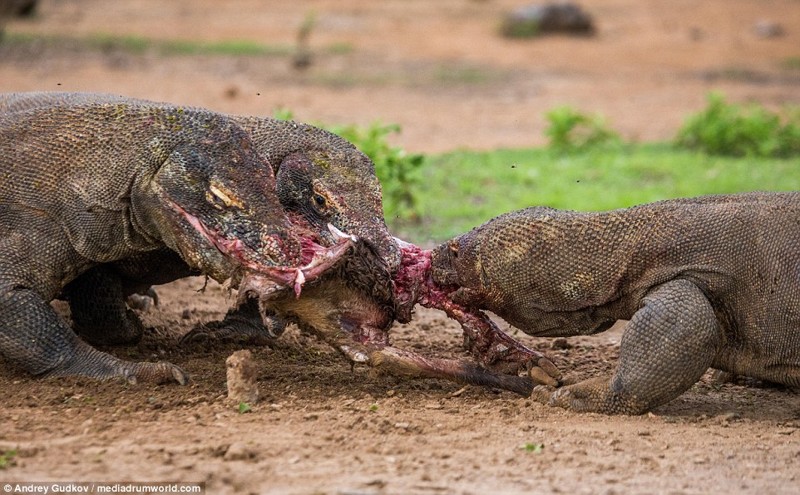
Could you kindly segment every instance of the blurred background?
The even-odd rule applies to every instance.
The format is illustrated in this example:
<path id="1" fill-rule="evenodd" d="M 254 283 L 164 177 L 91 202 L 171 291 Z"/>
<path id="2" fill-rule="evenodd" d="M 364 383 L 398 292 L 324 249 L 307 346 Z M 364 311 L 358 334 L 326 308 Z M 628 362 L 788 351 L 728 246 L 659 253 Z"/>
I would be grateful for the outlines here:
<path id="1" fill-rule="evenodd" d="M 395 228 L 413 237 L 437 240 L 463 230 L 505 210 L 535 204 L 581 209 L 610 208 L 663 197 L 754 188 L 797 188 L 800 133 L 788 124 L 799 123 L 796 107 L 800 100 L 800 2 L 794 0 L 589 0 L 572 4 L 502 0 L 357 0 L 277 1 L 255 0 L 125 0 L 0 0 L 4 29 L 0 44 L 0 91 L 101 91 L 243 114 L 274 115 L 335 127 L 361 146 L 373 146 L 388 195 L 387 215 Z M 674 146 L 690 118 L 714 107 L 710 93 L 717 92 L 719 108 L 737 117 L 777 118 L 778 139 L 769 133 L 755 137 L 757 149 L 766 140 L 783 139 L 776 150 L 732 149 L 728 142 L 718 154 L 690 135 L 683 148 Z M 675 178 L 675 170 L 685 170 L 687 177 Z M 746 127 L 734 120 L 722 126 Z"/>

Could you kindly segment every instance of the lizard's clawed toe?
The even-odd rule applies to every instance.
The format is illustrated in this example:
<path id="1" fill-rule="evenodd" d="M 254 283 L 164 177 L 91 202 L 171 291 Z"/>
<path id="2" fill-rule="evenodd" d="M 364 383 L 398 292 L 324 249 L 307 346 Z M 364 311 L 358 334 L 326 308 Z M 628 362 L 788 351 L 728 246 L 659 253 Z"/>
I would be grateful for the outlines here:
<path id="1" fill-rule="evenodd" d="M 556 389 L 552 386 L 546 385 L 538 385 L 534 387 L 531 396 L 531 398 L 537 402 L 544 404 L 548 404 L 553 394 Z"/>

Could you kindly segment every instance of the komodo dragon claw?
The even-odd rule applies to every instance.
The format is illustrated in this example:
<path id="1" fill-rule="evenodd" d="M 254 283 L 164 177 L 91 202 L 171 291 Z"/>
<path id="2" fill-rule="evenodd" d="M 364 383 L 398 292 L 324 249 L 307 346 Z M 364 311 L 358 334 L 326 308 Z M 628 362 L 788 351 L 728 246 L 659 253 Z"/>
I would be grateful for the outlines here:
<path id="1" fill-rule="evenodd" d="M 97 350 L 75 337 L 73 342 L 74 350 L 72 357 L 55 368 L 42 374 L 42 376 L 71 376 L 80 375 L 103 380 L 121 378 L 133 385 L 139 382 L 156 383 L 168 383 L 175 382 L 181 385 L 186 385 L 189 381 L 189 375 L 179 367 L 168 362 L 132 362 L 119 359 L 111 355 Z"/>

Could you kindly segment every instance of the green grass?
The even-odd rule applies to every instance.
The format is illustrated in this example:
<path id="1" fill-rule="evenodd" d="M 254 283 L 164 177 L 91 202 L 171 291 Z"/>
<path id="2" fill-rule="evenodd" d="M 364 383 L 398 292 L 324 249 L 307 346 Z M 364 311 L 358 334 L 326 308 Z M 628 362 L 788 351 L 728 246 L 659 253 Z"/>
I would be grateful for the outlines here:
<path id="1" fill-rule="evenodd" d="M 611 149 L 596 149 L 566 154 L 546 149 L 499 150 L 490 152 L 459 151 L 428 157 L 419 175 L 423 176 L 416 189 L 417 207 L 423 220 L 416 224 L 404 223 L 392 218 L 387 219 L 398 234 L 416 242 L 438 242 L 464 232 L 501 213 L 534 205 L 543 205 L 564 209 L 590 211 L 613 209 L 669 198 L 760 190 L 800 190 L 800 159 L 710 156 L 700 152 L 676 149 L 668 144 L 646 144 L 642 145 L 625 145 Z"/>
<path id="2" fill-rule="evenodd" d="M 266 44 L 251 40 L 226 40 L 212 41 L 155 39 L 133 35 L 120 35 L 108 33 L 96 33 L 81 37 L 62 35 L 38 35 L 23 33 L 7 32 L 3 43 L 22 46 L 38 44 L 65 45 L 94 50 L 119 50 L 138 55 L 151 52 L 167 56 L 206 55 L 231 56 L 291 56 L 297 48 L 291 44 Z M 325 53 L 334 54 L 350 53 L 354 48 L 348 44 L 336 43 L 320 50 Z"/>
<path id="3" fill-rule="evenodd" d="M 688 117 L 679 131 L 676 140 L 676 145 L 689 149 L 694 149 L 717 155 L 778 157 L 800 157 L 800 112 L 797 108 L 786 107 L 780 112 L 773 112 L 758 104 L 729 104 L 721 93 L 711 93 L 708 97 L 708 103 L 705 109 Z"/>
<path id="4" fill-rule="evenodd" d="M 10 449 L 12 450 L 0 451 L 0 470 L 5 469 L 8 467 L 15 465 L 15 458 L 19 452 L 15 449 Z"/>
<path id="5" fill-rule="evenodd" d="M 787 70 L 800 70 L 800 56 L 791 56 L 793 57 L 788 57 L 784 59 L 780 62 L 780 68 Z"/>

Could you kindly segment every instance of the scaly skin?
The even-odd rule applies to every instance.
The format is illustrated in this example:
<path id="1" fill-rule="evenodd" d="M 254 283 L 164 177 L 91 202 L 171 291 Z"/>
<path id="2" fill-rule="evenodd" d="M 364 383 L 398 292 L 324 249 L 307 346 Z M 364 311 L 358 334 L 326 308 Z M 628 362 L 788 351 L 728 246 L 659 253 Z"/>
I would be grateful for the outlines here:
<path id="1" fill-rule="evenodd" d="M 248 132 L 261 156 L 271 164 L 276 175 L 279 200 L 293 222 L 302 225 L 325 246 L 336 242 L 326 225 L 330 224 L 348 234 L 356 236 L 385 261 L 380 268 L 395 271 L 400 263 L 400 249 L 387 229 L 383 216 L 381 189 L 371 160 L 345 140 L 324 130 L 302 123 L 254 117 L 230 116 Z M 262 319 L 253 317 L 258 313 L 255 300 L 247 300 L 239 307 L 230 310 L 223 321 L 192 329 L 181 342 L 230 341 L 254 345 L 263 344 L 281 334 L 287 322 L 276 315 Z"/>
<path id="2" fill-rule="evenodd" d="M 83 273 L 104 264 L 118 264 L 154 253 L 171 253 L 172 260 L 179 257 L 189 270 L 204 273 L 222 282 L 243 268 L 260 272 L 278 284 L 286 283 L 309 258 L 308 245 L 289 221 L 278 200 L 273 172 L 256 152 L 246 132 L 223 115 L 100 94 L 0 94 L 0 168 L 3 172 L 0 196 L 0 354 L 35 375 L 83 375 L 98 378 L 120 377 L 185 383 L 186 375 L 169 363 L 129 363 L 100 352 L 78 339 L 47 303 Z"/>
<path id="3" fill-rule="evenodd" d="M 622 338 L 619 363 L 612 377 L 598 377 L 553 391 L 539 387 L 534 394 L 544 402 L 578 411 L 638 414 L 669 401 L 686 391 L 709 367 L 791 386 L 800 386 L 800 281 L 796 267 L 800 266 L 800 193 L 750 193 L 672 200 L 602 213 L 581 213 L 537 207 L 502 215 L 438 247 L 433 253 L 433 279 L 439 284 L 457 287 L 449 297 L 469 307 L 490 310 L 527 333 L 538 336 L 567 336 L 593 334 L 609 328 L 617 319 L 630 320 Z"/>
<path id="4" fill-rule="evenodd" d="M 380 186 L 371 161 L 350 143 L 324 130 L 300 123 L 263 118 L 228 115 L 247 132 L 258 154 L 269 164 L 276 176 L 279 200 L 296 228 L 302 228 L 305 235 L 326 246 L 332 246 L 338 241 L 330 236 L 328 223 L 365 241 L 386 261 L 390 270 L 396 269 L 400 260 L 399 249 L 383 221 Z M 199 273 L 179 261 L 170 250 L 166 249 L 136 255 L 121 262 L 110 263 L 95 267 L 87 276 L 92 280 L 78 280 L 64 289 L 64 297 L 70 301 L 78 333 L 93 344 L 133 344 L 141 335 L 141 327 L 134 313 L 127 310 L 119 298 L 120 291 L 126 296 L 146 289 L 151 285 Z M 208 341 L 232 341 L 251 344 L 263 344 L 281 334 L 286 323 L 278 317 L 266 318 L 262 324 L 255 301 L 249 301 L 238 308 L 231 309 L 224 320 L 196 328 L 184 337 L 183 342 Z M 60 93 L 40 93 L 0 97 L 0 111 L 19 111 L 56 105 L 66 98 L 73 100 L 79 96 Z M 120 98 L 109 95 L 78 95 L 96 102 L 116 103 Z M 165 278 L 164 267 L 169 267 L 169 277 Z M 109 329 L 119 329 L 116 334 Z"/>

